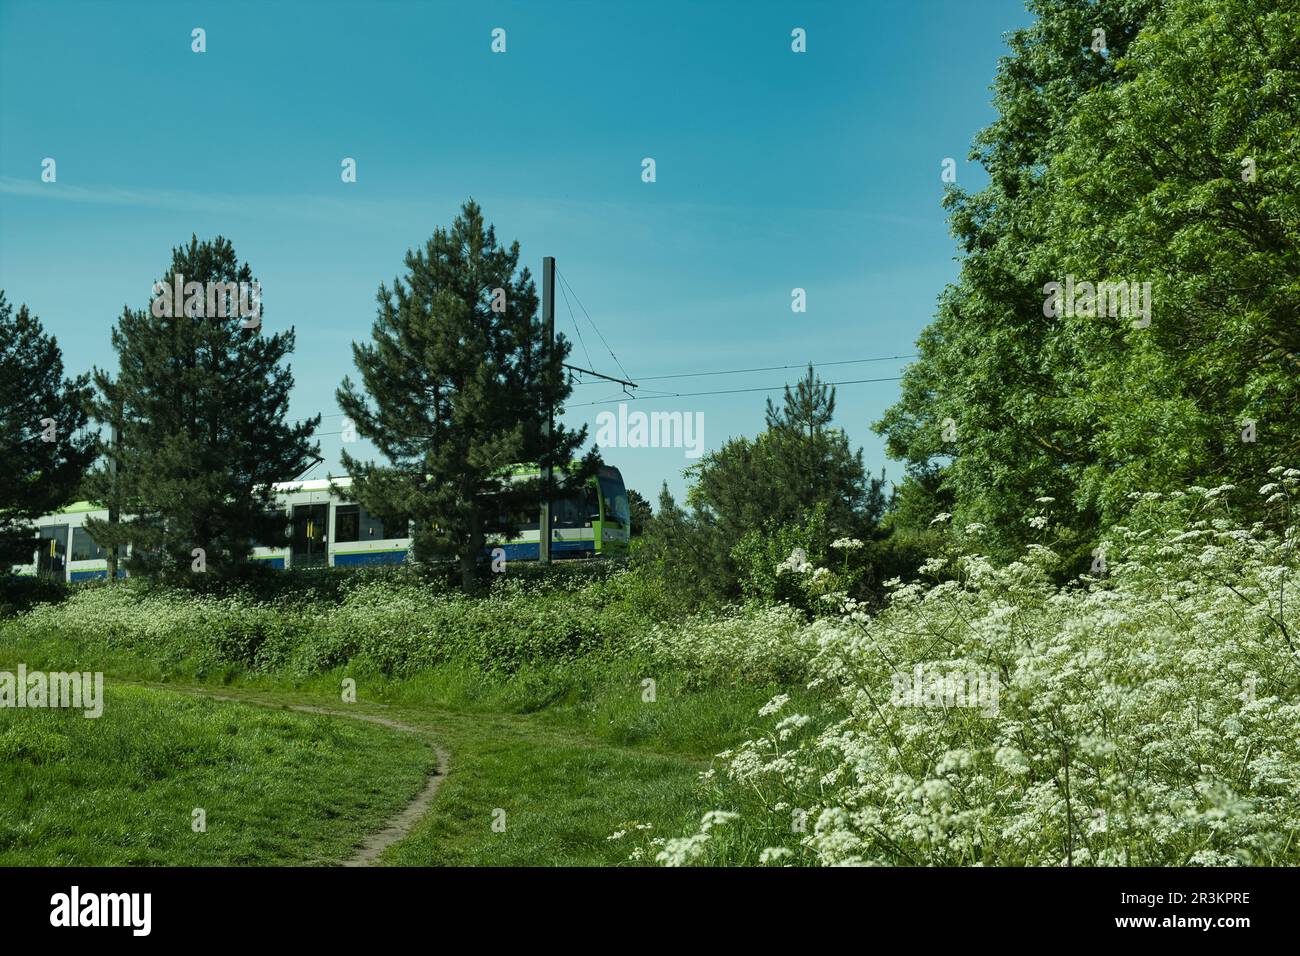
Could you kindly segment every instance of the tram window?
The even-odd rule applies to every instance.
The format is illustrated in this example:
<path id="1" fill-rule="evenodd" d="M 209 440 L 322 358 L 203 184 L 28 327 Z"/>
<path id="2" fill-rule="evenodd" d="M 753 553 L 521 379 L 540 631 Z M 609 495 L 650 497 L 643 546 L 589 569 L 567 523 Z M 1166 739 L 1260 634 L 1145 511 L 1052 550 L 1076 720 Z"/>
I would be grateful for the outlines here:
<path id="1" fill-rule="evenodd" d="M 338 505 L 335 510 L 335 543 L 357 542 L 360 537 L 360 505 Z"/>
<path id="2" fill-rule="evenodd" d="M 372 515 L 363 509 L 359 509 L 360 540 L 379 540 L 385 538 L 383 521 L 379 518 Z"/>
<path id="3" fill-rule="evenodd" d="M 552 523 L 558 527 L 579 527 L 588 521 L 589 517 L 583 513 L 586 507 L 585 496 L 580 492 L 552 502 Z"/>
<path id="4" fill-rule="evenodd" d="M 385 526 L 384 521 L 357 504 L 335 506 L 335 543 L 381 540 L 385 538 Z M 400 521 L 394 527 L 406 528 L 406 521 Z M 398 537 L 406 536 L 403 531 Z"/>
<path id="5" fill-rule="evenodd" d="M 71 560 L 76 561 L 94 560 L 105 557 L 105 549 L 94 541 L 86 530 L 80 527 L 73 528 Z"/>

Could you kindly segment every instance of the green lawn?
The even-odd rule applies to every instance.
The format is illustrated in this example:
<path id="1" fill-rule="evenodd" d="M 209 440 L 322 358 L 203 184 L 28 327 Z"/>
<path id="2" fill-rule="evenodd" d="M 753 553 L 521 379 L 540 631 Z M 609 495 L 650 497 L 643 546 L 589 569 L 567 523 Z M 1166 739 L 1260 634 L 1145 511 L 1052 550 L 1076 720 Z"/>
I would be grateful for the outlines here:
<path id="1" fill-rule="evenodd" d="M 710 762 L 697 755 L 677 755 L 605 742 L 588 734 L 561 728 L 538 715 L 462 712 L 422 704 L 340 703 L 337 697 L 301 689 L 244 687 L 237 683 L 219 687 L 184 685 L 185 693 L 215 693 L 248 700 L 249 706 L 233 705 L 253 717 L 270 705 L 306 705 L 382 716 L 418 729 L 450 753 L 450 771 L 427 814 L 409 836 L 382 855 L 380 864 L 407 866 L 476 865 L 550 866 L 555 865 L 606 865 L 626 862 L 627 846 L 608 837 L 631 821 L 651 824 L 654 834 L 678 835 L 699 820 L 697 776 Z M 321 718 L 351 727 L 362 723 L 345 717 Z M 504 810 L 504 830 L 492 829 L 497 810 Z"/>
<path id="2" fill-rule="evenodd" d="M 108 706 L 98 722 L 67 713 L 41 713 L 38 720 L 69 740 L 21 772 L 0 768 L 0 782 L 13 777 L 0 800 L 0 863 L 266 864 L 336 862 L 417 792 L 436 745 L 450 754 L 450 771 L 428 811 L 411 833 L 379 858 L 386 865 L 605 865 L 626 863 L 632 841 L 608 838 L 639 823 L 636 842 L 693 832 L 704 809 L 697 780 L 716 754 L 754 730 L 758 709 L 777 689 L 745 686 L 692 689 L 678 675 L 657 673 L 655 700 L 644 699 L 643 674 L 604 660 L 526 670 L 508 679 L 449 664 L 396 680 L 341 669 L 297 679 L 265 674 L 160 672 L 156 660 L 127 648 L 90 648 L 49 637 L 0 646 L 0 668 L 101 669 L 107 673 Z M 311 716 L 274 710 L 281 705 L 308 705 L 391 718 L 423 732 L 406 735 L 342 716 Z M 209 833 L 191 834 L 188 816 L 194 805 L 208 808 Z M 357 679 L 358 704 L 343 704 L 339 684 L 348 675 Z M 6 728 L 33 711 L 0 713 L 0 741 Z M 196 695 L 245 697 L 247 703 L 214 703 Z M 492 826 L 504 810 L 504 830 Z"/>
<path id="3" fill-rule="evenodd" d="M 428 703 L 422 683 L 381 686 L 390 703 L 342 704 L 324 677 L 303 688 L 185 683 L 165 690 L 107 679 L 104 716 L 88 721 L 77 711 L 0 710 L 0 865 L 263 865 L 341 862 L 364 835 L 377 829 L 416 793 L 433 764 L 432 743 L 450 752 L 450 772 L 428 812 L 410 835 L 383 854 L 384 865 L 607 865 L 627 862 L 628 845 L 609 836 L 633 823 L 650 824 L 645 836 L 687 833 L 699 818 L 698 773 L 707 768 L 716 730 L 706 732 L 718 704 L 707 695 L 642 704 L 636 683 L 624 695 L 608 693 L 599 705 L 530 713 L 489 712 L 479 705 L 452 709 Z M 314 705 L 388 717 L 426 732 L 427 736 L 404 734 L 343 716 L 309 715 L 274 709 L 278 705 Z M 192 833 L 190 812 L 197 806 L 207 810 L 208 833 Z M 248 699 L 248 703 L 211 701 L 209 693 Z M 687 747 L 685 753 L 662 753 L 664 743 Z"/>
<path id="4" fill-rule="evenodd" d="M 251 707 L 109 682 L 106 686 L 103 716 L 87 720 L 80 711 L 0 709 L 0 865 L 266 865 L 337 862 L 346 859 L 364 836 L 378 828 L 419 791 L 436 761 L 429 743 L 420 737 L 356 721 Z M 206 811 L 206 832 L 193 831 L 193 809 Z"/>
<path id="5" fill-rule="evenodd" d="M 627 848 L 608 837 L 631 820 L 650 822 L 658 833 L 674 836 L 695 823 L 698 773 L 706 765 L 689 756 L 667 755 L 595 741 L 585 736 L 568 735 L 543 726 L 536 718 L 428 713 L 403 709 L 402 720 L 427 723 L 452 752 L 452 769 L 432 808 L 408 838 L 387 851 L 382 862 L 397 865 L 605 865 L 626 862 Z M 504 822 L 504 828 L 492 829 L 494 820 Z"/>

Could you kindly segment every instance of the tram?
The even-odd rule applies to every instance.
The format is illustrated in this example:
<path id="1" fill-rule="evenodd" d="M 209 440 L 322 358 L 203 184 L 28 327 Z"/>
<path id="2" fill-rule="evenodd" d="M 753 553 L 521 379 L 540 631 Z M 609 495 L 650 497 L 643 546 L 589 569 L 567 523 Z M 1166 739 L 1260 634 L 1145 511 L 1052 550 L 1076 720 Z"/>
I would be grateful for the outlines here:
<path id="1" fill-rule="evenodd" d="M 353 567 L 403 563 L 408 557 L 412 540 L 410 526 L 389 526 L 347 496 L 353 480 L 344 477 L 274 484 L 276 507 L 288 519 L 285 541 L 258 542 L 251 559 L 277 569 L 321 567 Z M 584 488 L 550 503 L 551 553 L 556 559 L 585 558 L 625 552 L 630 534 L 630 508 L 621 472 L 605 464 Z M 94 541 L 84 526 L 88 518 L 108 519 L 108 510 L 88 502 L 78 502 L 34 521 L 35 548 L 31 564 L 14 567 L 14 573 L 37 574 L 71 582 L 108 577 L 107 549 Z M 508 560 L 537 560 L 539 553 L 539 523 L 535 517 L 508 540 L 490 540 L 489 549 L 502 548 Z M 519 466 L 510 473 L 517 480 L 538 475 L 536 466 Z"/>

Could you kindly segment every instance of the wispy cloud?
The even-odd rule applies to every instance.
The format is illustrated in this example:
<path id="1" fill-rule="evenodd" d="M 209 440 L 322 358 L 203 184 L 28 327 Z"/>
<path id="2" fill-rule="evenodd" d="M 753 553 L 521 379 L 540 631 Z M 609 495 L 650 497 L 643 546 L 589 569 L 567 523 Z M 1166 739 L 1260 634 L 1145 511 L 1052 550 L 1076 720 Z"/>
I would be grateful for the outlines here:
<path id="1" fill-rule="evenodd" d="M 85 186 L 65 183 L 46 183 L 0 175 L 0 194 L 25 198 L 78 203 L 151 208 L 275 219 L 291 218 L 333 222 L 384 221 L 405 207 L 399 200 L 313 195 L 276 195 L 230 194 L 148 188 L 135 188 L 106 185 Z"/>
<path id="2" fill-rule="evenodd" d="M 51 184 L 25 178 L 0 176 L 0 194 L 24 198 L 78 203 L 164 209 L 250 217 L 382 225 L 409 218 L 422 207 L 432 208 L 466 198 L 462 195 L 434 195 L 423 189 L 418 197 L 375 197 L 314 194 L 239 194 L 99 185 L 87 186 L 60 182 Z M 652 229 L 666 219 L 682 224 L 705 220 L 749 228 L 760 225 L 767 231 L 789 231 L 791 240 L 803 236 L 795 224 L 813 220 L 857 230 L 867 223 L 896 228 L 932 229 L 942 218 L 941 212 L 932 217 L 879 212 L 848 207 L 822 208 L 794 205 L 784 210 L 771 204 L 703 203 L 692 201 L 658 201 L 654 204 L 568 197 L 522 196 L 506 192 L 478 197 L 490 203 L 503 202 L 552 224 L 557 214 L 574 223 L 615 223 L 624 230 L 638 223 Z"/>

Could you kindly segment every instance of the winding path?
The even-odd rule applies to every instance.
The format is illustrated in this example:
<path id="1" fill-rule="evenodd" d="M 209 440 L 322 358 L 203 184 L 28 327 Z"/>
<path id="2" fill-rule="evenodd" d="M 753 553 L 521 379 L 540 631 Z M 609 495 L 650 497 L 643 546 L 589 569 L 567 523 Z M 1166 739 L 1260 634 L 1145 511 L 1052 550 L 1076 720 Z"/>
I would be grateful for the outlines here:
<path id="1" fill-rule="evenodd" d="M 375 866 L 384 850 L 406 837 L 428 809 L 448 772 L 450 756 L 445 749 L 433 744 L 438 761 L 436 769 L 428 778 L 424 787 L 384 828 L 368 835 L 351 857 L 341 864 L 346 867 L 360 867 Z M 162 690 L 184 693 L 217 701 L 239 703 L 312 714 L 340 717 L 368 722 L 429 739 L 428 732 L 407 723 L 378 715 L 310 705 L 292 704 L 249 696 L 235 696 L 212 693 L 198 687 L 162 684 L 140 681 L 117 681 Z"/>

